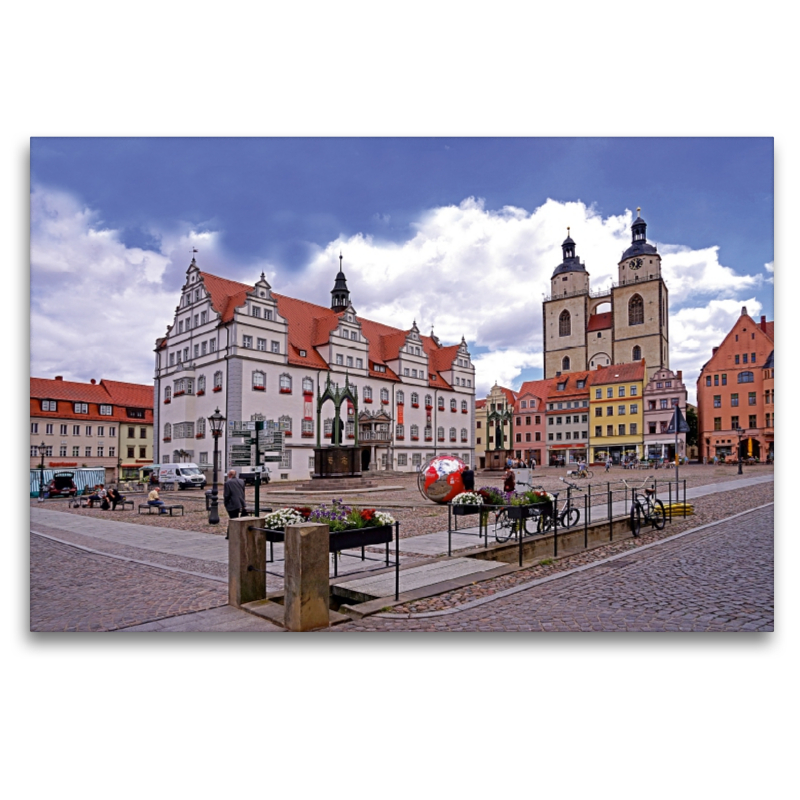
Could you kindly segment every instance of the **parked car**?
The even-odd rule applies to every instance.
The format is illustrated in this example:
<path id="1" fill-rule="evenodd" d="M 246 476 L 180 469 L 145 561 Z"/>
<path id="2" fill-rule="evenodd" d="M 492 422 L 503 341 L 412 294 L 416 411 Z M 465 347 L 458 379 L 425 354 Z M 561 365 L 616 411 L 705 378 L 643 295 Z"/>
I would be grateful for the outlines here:
<path id="1" fill-rule="evenodd" d="M 238 477 L 244 481 L 246 485 L 255 485 L 256 479 L 256 473 L 255 468 L 251 467 L 249 468 L 245 468 L 239 471 Z M 261 473 L 261 485 L 267 485 L 270 481 L 270 469 L 263 465 Z"/>
<path id="2" fill-rule="evenodd" d="M 77 489 L 74 480 L 74 473 L 70 472 L 60 472 L 54 474 L 53 478 L 47 486 L 47 492 L 50 497 L 74 497 L 77 493 Z"/>

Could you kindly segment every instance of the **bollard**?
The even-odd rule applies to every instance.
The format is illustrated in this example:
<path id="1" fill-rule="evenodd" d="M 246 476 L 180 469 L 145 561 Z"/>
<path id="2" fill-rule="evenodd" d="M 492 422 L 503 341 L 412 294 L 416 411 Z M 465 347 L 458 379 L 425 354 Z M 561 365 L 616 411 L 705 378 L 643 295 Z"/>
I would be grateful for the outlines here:
<path id="1" fill-rule="evenodd" d="M 249 530 L 251 526 L 264 527 L 265 518 L 246 517 L 228 520 L 228 528 L 229 604 L 238 607 L 246 603 L 266 599 L 266 540 L 263 534 Z"/>
<path id="2" fill-rule="evenodd" d="M 284 601 L 285 605 L 284 626 L 291 631 L 308 631 L 329 626 L 329 529 L 328 525 L 307 523 L 288 526 L 285 531 L 285 556 Z"/>

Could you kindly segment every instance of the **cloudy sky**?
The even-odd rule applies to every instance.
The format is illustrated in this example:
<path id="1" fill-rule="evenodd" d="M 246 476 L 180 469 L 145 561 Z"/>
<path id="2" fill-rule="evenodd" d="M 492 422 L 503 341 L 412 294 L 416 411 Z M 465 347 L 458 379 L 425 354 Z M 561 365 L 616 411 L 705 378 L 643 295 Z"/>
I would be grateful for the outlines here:
<path id="1" fill-rule="evenodd" d="M 475 359 L 479 396 L 496 381 L 512 388 L 542 375 L 541 303 L 569 227 L 596 289 L 612 281 L 638 205 L 663 258 L 663 273 L 670 291 L 671 367 L 682 370 L 692 388 L 700 368 L 745 304 L 752 315 L 773 318 L 773 143 L 771 138 L 644 139 L 606 138 L 34 138 L 31 144 L 31 375 L 82 380 L 105 377 L 145 383 L 152 379 L 153 344 L 170 323 L 193 247 L 203 270 L 251 284 L 263 270 L 276 291 L 327 306 L 341 251 L 353 303 L 360 315 L 407 329 L 413 322 L 450 344 L 465 336 Z M 125 356 L 99 370 L 97 354 L 100 350 Z"/>

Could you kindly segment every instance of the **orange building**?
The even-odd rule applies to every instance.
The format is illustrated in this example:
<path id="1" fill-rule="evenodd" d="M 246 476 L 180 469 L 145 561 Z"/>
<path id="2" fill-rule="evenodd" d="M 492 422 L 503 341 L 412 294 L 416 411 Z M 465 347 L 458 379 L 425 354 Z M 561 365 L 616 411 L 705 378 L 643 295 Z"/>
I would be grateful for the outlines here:
<path id="1" fill-rule="evenodd" d="M 758 323 L 747 314 L 747 310 L 744 306 L 740 316 L 720 345 L 713 349 L 711 358 L 702 368 L 697 385 L 698 417 L 698 434 L 701 458 L 710 461 L 716 456 L 721 459 L 737 459 L 737 446 L 741 440 L 741 456 L 772 460 L 774 453 L 774 322 L 767 322 L 763 315 Z"/>
<path id="2" fill-rule="evenodd" d="M 546 399 L 550 390 L 551 379 L 540 380 L 524 382 L 516 394 L 514 436 L 515 457 L 523 459 L 528 464 L 533 457 L 537 465 L 545 464 L 546 452 Z"/>

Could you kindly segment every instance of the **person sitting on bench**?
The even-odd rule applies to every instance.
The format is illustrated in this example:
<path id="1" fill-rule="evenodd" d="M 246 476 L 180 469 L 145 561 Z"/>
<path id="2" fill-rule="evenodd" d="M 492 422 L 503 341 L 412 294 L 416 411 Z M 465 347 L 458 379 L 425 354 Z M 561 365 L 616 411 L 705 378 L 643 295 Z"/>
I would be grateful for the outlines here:
<path id="1" fill-rule="evenodd" d="M 116 486 L 108 489 L 108 498 L 111 503 L 112 510 L 116 509 L 117 504 L 125 502 L 125 497 L 121 495 Z"/>
<path id="2" fill-rule="evenodd" d="M 94 508 L 93 503 L 96 501 L 101 504 L 102 504 L 106 497 L 106 492 L 103 484 L 98 484 L 95 488 L 94 494 L 89 495 L 87 504 L 89 508 Z"/>
<path id="3" fill-rule="evenodd" d="M 153 506 L 159 507 L 159 514 L 166 514 L 168 513 L 164 507 L 165 503 L 160 499 L 159 494 L 159 490 L 156 485 L 148 495 L 148 505 Z"/>

